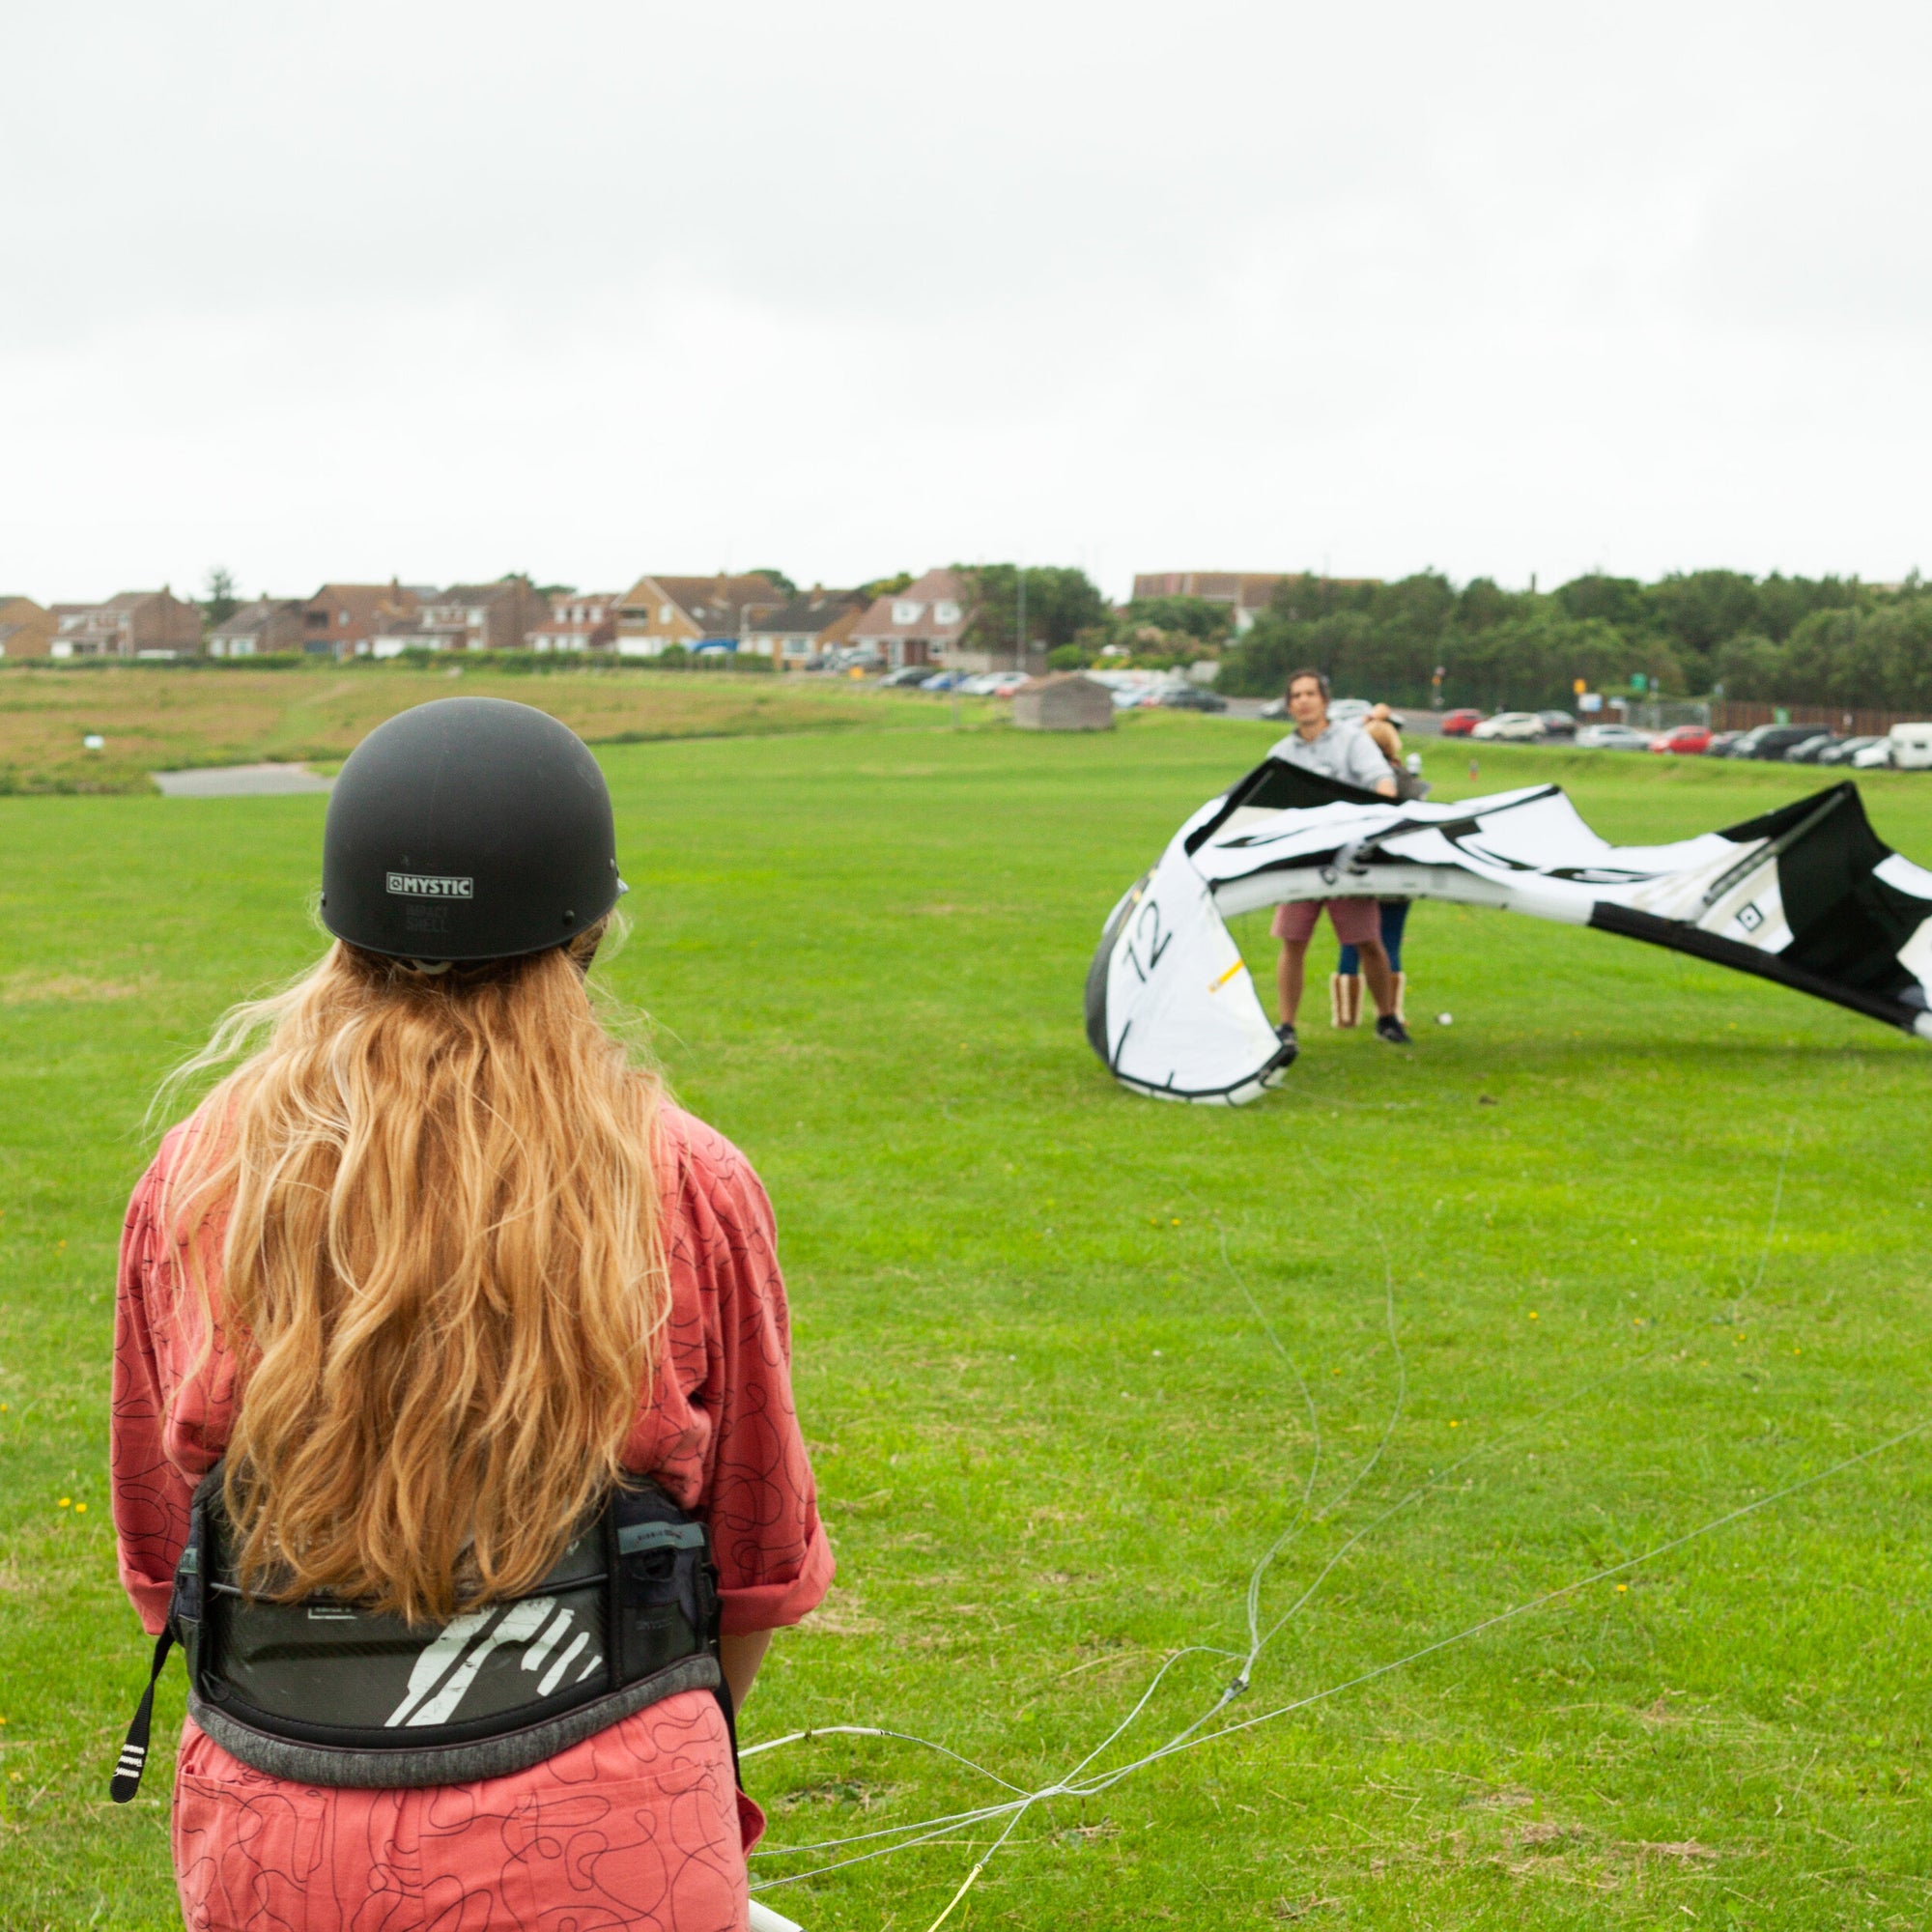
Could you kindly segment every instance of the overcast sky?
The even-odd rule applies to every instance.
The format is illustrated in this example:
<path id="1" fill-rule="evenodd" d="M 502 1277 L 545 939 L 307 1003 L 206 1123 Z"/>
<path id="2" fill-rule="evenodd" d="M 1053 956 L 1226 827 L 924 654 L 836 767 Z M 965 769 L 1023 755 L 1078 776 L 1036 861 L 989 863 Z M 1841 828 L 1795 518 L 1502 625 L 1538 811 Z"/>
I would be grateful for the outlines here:
<path id="1" fill-rule="evenodd" d="M 518 570 L 585 587 L 625 586 L 639 574 L 777 565 L 807 582 L 995 557 L 1079 563 L 1122 596 L 1135 570 L 1196 567 L 1559 579 L 1597 565 L 1639 575 L 1708 564 L 1894 578 L 1932 559 L 1926 526 L 1932 181 L 1922 103 L 1932 15 L 1905 5 L 1098 4 L 110 4 L 6 9 L 0 66 L 10 76 L 0 180 L 0 590 L 76 600 L 232 567 L 244 590 L 306 595 L 323 579 L 441 582 Z"/>

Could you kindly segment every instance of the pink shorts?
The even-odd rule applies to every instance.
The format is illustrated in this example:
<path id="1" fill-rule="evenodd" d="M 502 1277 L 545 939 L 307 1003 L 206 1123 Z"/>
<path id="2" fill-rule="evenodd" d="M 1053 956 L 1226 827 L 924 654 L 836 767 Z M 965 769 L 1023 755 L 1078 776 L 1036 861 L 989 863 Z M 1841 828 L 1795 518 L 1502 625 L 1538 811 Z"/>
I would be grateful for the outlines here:
<path id="1" fill-rule="evenodd" d="M 1321 910 L 1326 909 L 1339 942 L 1346 945 L 1378 944 L 1380 938 L 1379 902 L 1372 898 L 1336 897 L 1323 900 L 1308 900 L 1283 903 L 1276 908 L 1270 927 L 1272 937 L 1296 944 L 1306 944 L 1312 937 Z"/>

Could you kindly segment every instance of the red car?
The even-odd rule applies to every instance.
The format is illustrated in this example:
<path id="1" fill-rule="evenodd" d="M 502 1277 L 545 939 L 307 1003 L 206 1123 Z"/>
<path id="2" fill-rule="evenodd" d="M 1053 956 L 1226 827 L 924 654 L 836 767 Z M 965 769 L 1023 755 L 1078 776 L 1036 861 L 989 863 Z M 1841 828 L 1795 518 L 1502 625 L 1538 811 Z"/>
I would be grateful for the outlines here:
<path id="1" fill-rule="evenodd" d="M 1443 736 L 1466 736 L 1472 731 L 1474 726 L 1483 720 L 1484 714 L 1477 709 L 1463 708 L 1449 711 L 1442 716 L 1440 730 Z"/>
<path id="2" fill-rule="evenodd" d="M 1649 748 L 1652 752 L 1701 755 L 1708 753 L 1714 734 L 1710 727 L 1697 725 L 1681 725 L 1659 735 Z"/>

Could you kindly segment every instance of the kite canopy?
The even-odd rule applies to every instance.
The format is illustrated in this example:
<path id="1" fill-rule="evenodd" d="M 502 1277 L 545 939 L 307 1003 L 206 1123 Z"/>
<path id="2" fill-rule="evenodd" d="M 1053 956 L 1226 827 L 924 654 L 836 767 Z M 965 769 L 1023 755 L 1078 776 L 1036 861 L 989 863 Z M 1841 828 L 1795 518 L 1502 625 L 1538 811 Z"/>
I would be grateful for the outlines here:
<path id="1" fill-rule="evenodd" d="M 1773 980 L 1932 1040 L 1932 874 L 1890 851 L 1872 832 L 1856 786 L 1848 781 L 1732 828 L 1661 847 L 1612 847 L 1588 829 L 1559 786 L 1546 785 L 1443 805 L 1396 802 L 1270 758 L 1185 821 L 1157 864 L 1114 907 L 1087 979 L 1087 1033 L 1095 1051 L 1123 1085 L 1157 1097 L 1242 1105 L 1281 1079 L 1285 1055 L 1224 921 L 1227 916 L 1289 901 L 1340 897 L 1431 898 L 1503 908 L 1643 940 Z"/>

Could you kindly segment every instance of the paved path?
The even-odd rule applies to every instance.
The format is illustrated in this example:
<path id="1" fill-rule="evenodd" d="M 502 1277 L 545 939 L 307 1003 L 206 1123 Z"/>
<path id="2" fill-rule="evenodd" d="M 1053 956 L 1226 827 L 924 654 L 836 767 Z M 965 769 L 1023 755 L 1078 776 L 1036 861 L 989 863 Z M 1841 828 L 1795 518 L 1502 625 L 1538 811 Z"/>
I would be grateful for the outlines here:
<path id="1" fill-rule="evenodd" d="M 332 781 L 315 775 L 299 764 L 267 763 L 221 768 L 209 768 L 150 774 L 162 794 L 173 797 L 216 797 L 327 793 Z"/>

